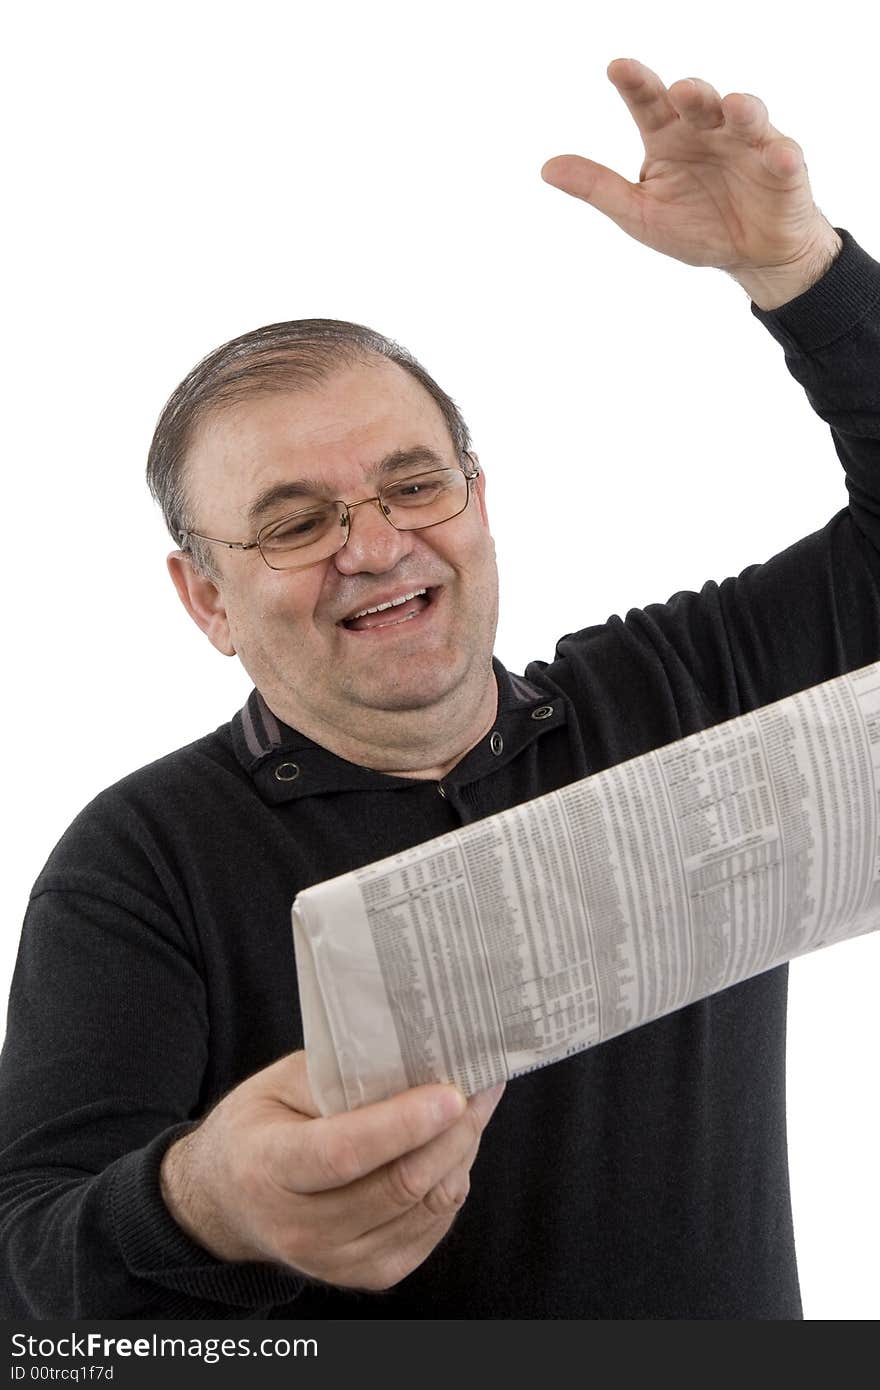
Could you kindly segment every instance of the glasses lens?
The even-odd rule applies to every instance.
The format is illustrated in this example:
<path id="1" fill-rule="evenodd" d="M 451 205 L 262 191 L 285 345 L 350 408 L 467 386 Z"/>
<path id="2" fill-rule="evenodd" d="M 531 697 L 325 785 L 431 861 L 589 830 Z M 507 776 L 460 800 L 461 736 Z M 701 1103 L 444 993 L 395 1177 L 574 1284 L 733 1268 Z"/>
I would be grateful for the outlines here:
<path id="1" fill-rule="evenodd" d="M 468 498 L 468 480 L 460 469 L 452 468 L 433 471 L 402 479 L 381 490 L 380 498 L 388 520 L 399 530 L 417 529 L 437 524 L 453 517 L 465 509 Z"/>
<path id="2" fill-rule="evenodd" d="M 311 564 L 332 554 L 343 545 L 346 534 L 345 527 L 340 521 L 340 508 L 333 502 L 323 506 L 301 511 L 267 527 L 258 535 L 258 542 L 263 556 L 270 568 L 281 569 Z"/>

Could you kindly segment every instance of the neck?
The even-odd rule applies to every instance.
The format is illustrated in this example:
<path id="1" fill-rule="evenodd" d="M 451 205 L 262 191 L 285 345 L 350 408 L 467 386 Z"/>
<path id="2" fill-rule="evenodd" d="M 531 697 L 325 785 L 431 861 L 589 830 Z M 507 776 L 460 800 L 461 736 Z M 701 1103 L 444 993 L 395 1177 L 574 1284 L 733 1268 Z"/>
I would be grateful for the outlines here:
<path id="1" fill-rule="evenodd" d="M 275 715 L 325 749 L 350 762 L 394 776 L 439 781 L 489 732 L 497 716 L 498 688 L 492 668 L 478 691 L 456 690 L 434 704 L 416 709 L 369 711 L 366 719 L 341 721 L 315 720 L 309 710 L 285 711 L 284 702 L 264 697 Z"/>

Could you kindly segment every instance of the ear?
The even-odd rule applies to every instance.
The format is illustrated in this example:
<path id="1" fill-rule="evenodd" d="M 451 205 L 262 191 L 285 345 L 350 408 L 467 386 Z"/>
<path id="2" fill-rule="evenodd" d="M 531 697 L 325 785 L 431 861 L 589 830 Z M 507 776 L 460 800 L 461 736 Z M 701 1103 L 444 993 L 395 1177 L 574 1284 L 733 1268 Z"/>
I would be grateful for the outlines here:
<path id="1" fill-rule="evenodd" d="M 475 453 L 471 452 L 470 456 L 480 468 L 479 475 L 474 483 L 474 493 L 481 518 L 486 529 L 489 530 L 489 523 L 485 497 L 486 489 L 486 476 L 478 457 Z"/>
<path id="2" fill-rule="evenodd" d="M 228 657 L 236 654 L 230 635 L 230 627 L 220 589 L 214 581 L 197 573 L 188 554 L 182 551 L 176 551 L 167 556 L 167 567 L 182 603 L 195 623 L 208 637 L 217 650 Z"/>

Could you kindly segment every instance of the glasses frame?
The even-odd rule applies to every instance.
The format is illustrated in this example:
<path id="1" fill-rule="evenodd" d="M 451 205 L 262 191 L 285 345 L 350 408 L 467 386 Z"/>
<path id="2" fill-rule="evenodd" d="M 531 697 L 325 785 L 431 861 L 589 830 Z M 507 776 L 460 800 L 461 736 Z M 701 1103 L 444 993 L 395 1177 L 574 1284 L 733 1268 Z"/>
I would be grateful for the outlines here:
<path id="1" fill-rule="evenodd" d="M 330 558 L 345 546 L 351 533 L 351 512 L 354 508 L 374 502 L 378 504 L 381 514 L 395 530 L 402 531 L 427 529 L 453 519 L 466 511 L 471 495 L 471 484 L 480 474 L 480 466 L 476 454 L 469 450 L 465 450 L 463 456 L 471 461 L 472 466 L 470 470 L 461 465 L 461 470 L 468 483 L 466 498 L 461 509 L 442 521 L 407 527 L 399 527 L 390 519 L 383 498 L 387 488 L 381 488 L 376 495 L 349 503 L 341 499 L 334 499 L 325 504 L 341 508 L 340 525 L 345 530 L 345 537 L 339 546 L 322 560 Z M 274 520 L 261 527 L 253 541 L 231 541 L 188 530 L 182 533 L 179 544 L 181 549 L 186 549 L 189 538 L 194 537 L 221 545 L 230 550 L 248 551 L 257 548 L 266 566 L 276 572 L 304 568 L 322 561 L 308 560 L 297 564 L 278 566 L 271 564 L 262 548 L 262 539 L 266 533 L 313 508 L 301 508 L 295 512 Z M 395 487 L 410 481 L 442 471 L 454 471 L 450 469 L 434 468 L 398 479 L 387 487 Z"/>

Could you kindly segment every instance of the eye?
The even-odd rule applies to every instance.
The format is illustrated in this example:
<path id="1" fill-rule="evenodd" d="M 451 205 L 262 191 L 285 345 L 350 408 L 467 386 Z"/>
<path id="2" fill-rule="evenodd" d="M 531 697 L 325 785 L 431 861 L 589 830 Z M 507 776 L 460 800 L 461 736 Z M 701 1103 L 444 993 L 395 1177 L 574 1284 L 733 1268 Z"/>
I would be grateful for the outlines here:
<path id="1" fill-rule="evenodd" d="M 261 543 L 263 547 L 275 550 L 301 546 L 321 537 L 336 518 L 336 508 L 327 506 L 298 513 L 277 523 L 262 535 Z"/>
<path id="2" fill-rule="evenodd" d="M 405 479 L 384 489 L 383 494 L 385 501 L 393 505 L 424 505 L 435 500 L 448 484 L 445 472 L 420 475 Z"/>

